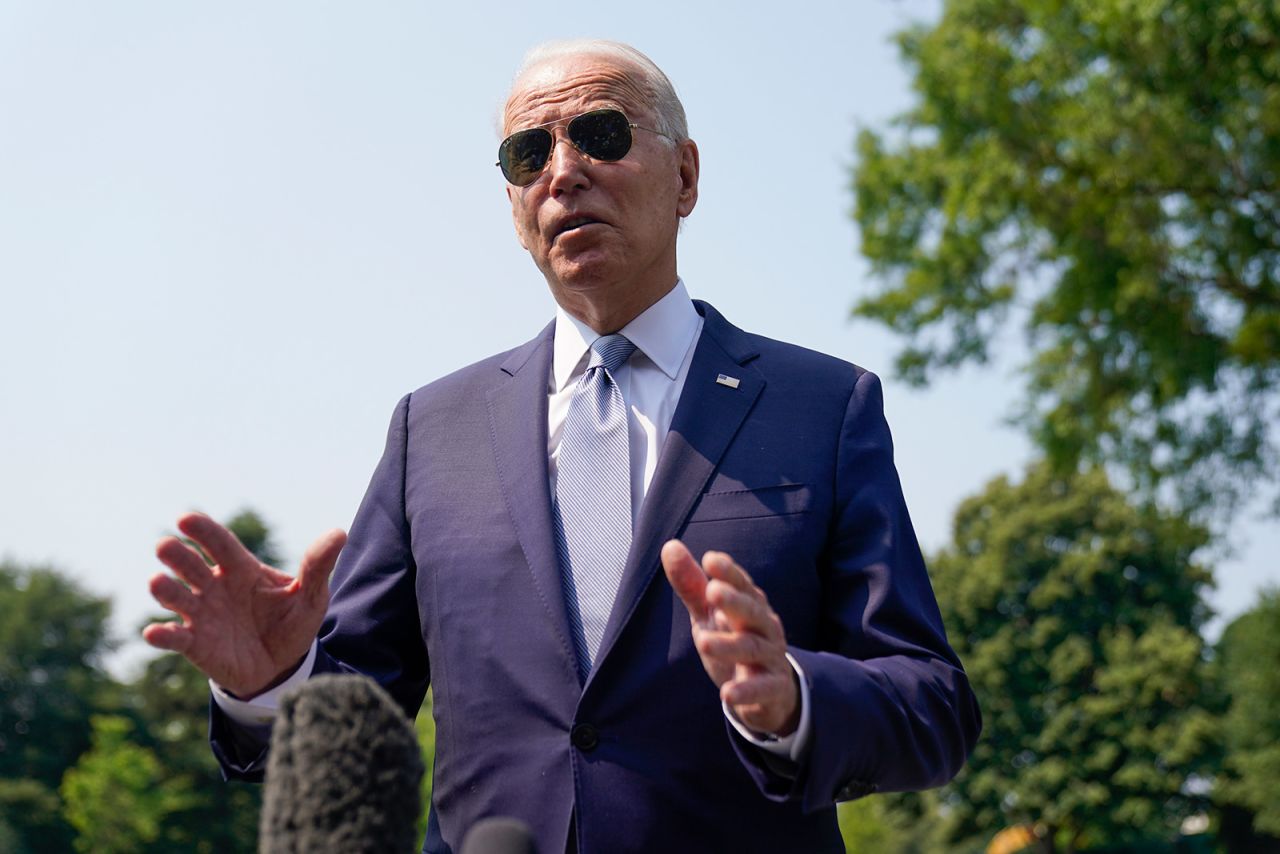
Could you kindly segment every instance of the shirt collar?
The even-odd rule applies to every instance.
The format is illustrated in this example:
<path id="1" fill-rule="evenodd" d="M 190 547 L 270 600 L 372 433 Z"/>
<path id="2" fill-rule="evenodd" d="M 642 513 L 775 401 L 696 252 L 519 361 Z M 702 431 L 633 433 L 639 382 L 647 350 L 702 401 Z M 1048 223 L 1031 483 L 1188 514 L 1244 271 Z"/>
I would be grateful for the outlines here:
<path id="1" fill-rule="evenodd" d="M 678 279 L 670 291 L 620 330 L 641 352 L 671 379 L 675 379 L 696 333 L 700 318 L 689 297 L 683 281 Z M 600 336 L 587 325 L 558 307 L 554 332 L 553 375 L 555 391 L 561 390 L 579 373 L 590 345 Z"/>

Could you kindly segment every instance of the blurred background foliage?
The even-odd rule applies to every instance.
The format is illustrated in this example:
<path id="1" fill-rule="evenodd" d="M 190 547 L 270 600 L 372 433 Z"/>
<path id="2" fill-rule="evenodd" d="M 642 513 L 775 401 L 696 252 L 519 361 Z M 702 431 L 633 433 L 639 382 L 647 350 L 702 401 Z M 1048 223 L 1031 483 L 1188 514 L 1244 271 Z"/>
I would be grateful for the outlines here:
<path id="1" fill-rule="evenodd" d="M 1010 342 L 1002 330 L 1022 328 L 1026 349 L 1024 404 L 1016 415 L 1059 471 L 1073 469 L 1082 462 L 1111 465 L 1138 494 L 1171 500 L 1185 511 L 1221 520 L 1260 487 L 1277 498 L 1276 424 L 1280 422 L 1280 6 L 1273 0 L 948 0 L 939 23 L 901 33 L 900 52 L 913 73 L 917 104 L 890 128 L 860 133 L 853 182 L 862 252 L 870 261 L 881 287 L 856 301 L 855 314 L 887 324 L 906 338 L 896 364 L 901 377 L 918 384 L 965 363 L 984 363 Z"/>

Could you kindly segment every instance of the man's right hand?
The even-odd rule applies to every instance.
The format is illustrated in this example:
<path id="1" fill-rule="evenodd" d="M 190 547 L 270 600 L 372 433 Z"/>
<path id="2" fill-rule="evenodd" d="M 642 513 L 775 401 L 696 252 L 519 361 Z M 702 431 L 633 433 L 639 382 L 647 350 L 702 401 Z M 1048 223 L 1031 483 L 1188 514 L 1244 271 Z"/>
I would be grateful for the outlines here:
<path id="1" fill-rule="evenodd" d="M 240 543 L 233 533 L 204 514 L 190 513 L 178 519 L 178 529 L 203 549 L 217 565 L 210 566 L 198 552 L 175 537 L 167 537 L 157 545 L 156 555 L 177 577 L 160 572 L 150 579 L 150 591 L 159 604 L 183 617 L 181 622 L 153 623 L 143 630 L 143 638 L 152 646 L 181 653 L 212 680 L 235 695 L 250 699 L 290 674 L 304 657 L 318 632 L 329 602 L 328 578 L 346 541 L 345 533 L 336 529 L 322 536 L 307 551 L 294 578 L 262 563 Z"/>

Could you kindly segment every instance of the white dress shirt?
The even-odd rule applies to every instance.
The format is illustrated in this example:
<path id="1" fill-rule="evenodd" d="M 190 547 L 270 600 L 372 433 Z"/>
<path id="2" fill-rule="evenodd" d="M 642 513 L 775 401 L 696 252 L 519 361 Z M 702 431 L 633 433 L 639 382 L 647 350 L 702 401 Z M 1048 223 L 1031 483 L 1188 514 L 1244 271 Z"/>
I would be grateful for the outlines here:
<path id="1" fill-rule="evenodd" d="M 684 283 L 678 279 L 670 292 L 618 331 L 636 345 L 636 351 L 613 376 L 627 406 L 633 524 L 646 496 L 690 366 L 703 323 L 689 297 Z M 552 367 L 548 382 L 548 470 L 552 495 L 555 490 L 561 435 L 577 383 L 587 367 L 590 346 L 600 335 L 559 307 L 555 321 Z M 257 727 L 270 723 L 281 695 L 310 676 L 315 657 L 314 642 L 307 658 L 292 676 L 275 688 L 247 701 L 235 698 L 211 681 L 215 702 L 238 724 Z M 810 724 L 808 687 L 796 662 L 788 656 L 799 677 L 801 717 L 797 732 L 784 738 L 763 740 L 748 729 L 725 707 L 725 714 L 736 730 L 752 743 L 774 755 L 798 761 L 808 740 Z"/>
<path id="2" fill-rule="evenodd" d="M 703 321 L 694 308 L 683 283 L 679 280 L 665 296 L 618 331 L 637 347 L 631 357 L 613 376 L 628 410 L 632 519 L 634 523 L 655 471 L 659 452 L 668 432 L 686 378 Z M 561 436 L 576 387 L 588 364 L 590 346 L 600 335 L 560 307 L 556 313 L 552 368 L 548 386 L 548 467 L 552 495 L 555 491 Z"/>

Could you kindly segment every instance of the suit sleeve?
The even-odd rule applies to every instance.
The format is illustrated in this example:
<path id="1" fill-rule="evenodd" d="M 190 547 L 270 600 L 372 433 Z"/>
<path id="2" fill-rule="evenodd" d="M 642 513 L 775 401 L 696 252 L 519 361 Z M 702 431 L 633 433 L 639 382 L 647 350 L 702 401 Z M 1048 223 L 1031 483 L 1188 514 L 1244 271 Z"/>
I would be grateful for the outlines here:
<path id="1" fill-rule="evenodd" d="M 846 409 L 835 467 L 836 498 L 828 549 L 823 561 L 823 601 L 818 650 L 790 648 L 810 688 L 812 729 L 805 759 L 782 774 L 776 763 L 764 763 L 745 742 L 735 740 L 735 746 L 763 794 L 774 800 L 800 800 L 806 813 L 829 808 L 834 801 L 849 800 L 874 792 L 924 789 L 946 783 L 961 769 L 981 730 L 978 706 L 959 661 L 949 644 L 901 491 L 878 377 L 863 371 L 855 383 Z"/>
<path id="2" fill-rule="evenodd" d="M 349 536 L 331 580 L 330 605 L 320 631 L 313 673 L 358 672 L 372 677 L 388 691 L 411 719 L 417 714 L 429 683 L 429 665 L 419 625 L 415 587 L 416 569 L 411 550 L 409 525 L 405 511 L 405 461 L 407 456 L 410 397 L 406 396 L 396 407 L 389 429 L 385 449 L 349 532 Z M 210 742 L 225 778 L 261 781 L 266 764 L 270 733 L 269 725 L 245 726 L 238 724 L 211 701 L 210 708 Z"/>
<path id="3" fill-rule="evenodd" d="M 348 541 L 332 578 L 330 606 L 321 628 L 315 672 L 354 672 L 369 676 L 390 693 L 411 720 L 416 716 L 430 681 L 430 668 L 421 630 L 416 590 L 417 570 L 411 547 L 411 529 L 405 506 L 406 462 L 408 454 L 411 396 L 406 396 L 396 407 L 388 433 L 386 447 L 349 532 Z"/>

